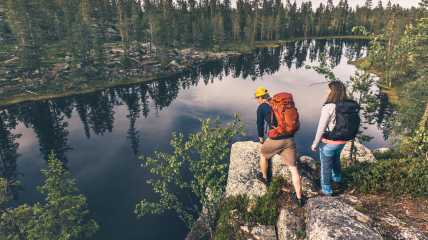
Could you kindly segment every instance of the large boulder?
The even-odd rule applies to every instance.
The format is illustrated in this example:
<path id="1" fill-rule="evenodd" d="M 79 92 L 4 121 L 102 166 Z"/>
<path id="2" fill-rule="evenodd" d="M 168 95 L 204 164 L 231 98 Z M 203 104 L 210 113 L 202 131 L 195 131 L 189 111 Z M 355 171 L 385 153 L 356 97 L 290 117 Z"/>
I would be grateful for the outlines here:
<path id="1" fill-rule="evenodd" d="M 383 239 L 381 235 L 371 227 L 372 221 L 368 216 L 358 211 L 338 198 L 332 197 L 317 197 L 308 200 L 306 207 L 307 215 L 307 220 L 306 235 L 308 240 L 334 240 L 338 239 L 357 240 L 365 239 L 366 240 L 379 240 Z"/>
<path id="2" fill-rule="evenodd" d="M 266 188 L 263 183 L 262 183 L 256 179 L 256 175 L 258 167 L 259 151 L 259 144 L 252 142 L 238 142 L 232 145 L 227 183 L 225 195 L 226 197 L 242 195 L 247 195 L 250 197 L 255 197 L 263 195 L 266 191 Z"/>
<path id="3" fill-rule="evenodd" d="M 376 159 L 371 150 L 364 145 L 359 142 L 360 141 L 355 140 L 354 143 L 354 147 L 356 151 L 355 153 L 356 161 L 359 162 L 372 162 L 376 161 Z M 352 143 L 350 140 L 345 146 L 342 152 L 341 153 L 341 159 L 349 159 L 351 148 Z"/>
<path id="4" fill-rule="evenodd" d="M 259 170 L 260 150 L 262 144 L 251 141 L 247 141 L 245 142 L 238 142 L 232 145 L 228 177 L 225 195 L 227 197 L 231 196 L 246 195 L 252 198 L 260 196 L 267 192 L 264 184 L 257 180 L 256 175 Z M 271 169 L 273 177 L 283 177 L 291 183 L 291 175 L 287 167 L 279 155 L 275 155 L 271 160 Z M 317 194 L 317 190 L 314 183 L 310 178 L 315 173 L 302 171 L 307 174 L 302 174 L 302 187 L 307 196 L 313 196 Z M 308 167 L 299 166 L 303 171 L 303 168 L 308 169 L 316 168 L 315 160 L 311 157 L 305 156 L 299 161 L 299 165 L 307 165 Z"/>
<path id="5" fill-rule="evenodd" d="M 266 193 L 266 186 L 255 177 L 259 168 L 260 150 L 261 144 L 250 141 L 238 142 L 232 145 L 228 177 L 225 195 L 226 197 L 242 195 L 246 195 L 252 198 L 261 196 Z M 272 160 L 272 167 L 273 175 L 283 174 L 279 157 L 274 157 Z"/>

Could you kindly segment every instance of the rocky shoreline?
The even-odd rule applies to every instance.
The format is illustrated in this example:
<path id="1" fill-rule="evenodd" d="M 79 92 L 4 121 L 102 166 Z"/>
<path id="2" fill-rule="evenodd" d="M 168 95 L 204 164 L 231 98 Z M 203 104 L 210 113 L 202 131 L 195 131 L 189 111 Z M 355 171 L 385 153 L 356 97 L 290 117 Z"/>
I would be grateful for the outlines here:
<path id="1" fill-rule="evenodd" d="M 307 203 L 301 212 L 293 204 L 287 203 L 282 204 L 276 225 L 263 225 L 239 222 L 241 234 L 247 239 L 260 240 L 281 240 L 298 239 L 321 240 L 346 239 L 354 240 L 367 239 L 383 239 L 387 236 L 396 239 L 427 240 L 428 236 L 411 226 L 407 225 L 402 221 L 393 215 L 372 217 L 368 214 L 362 212 L 353 206 L 358 205 L 359 199 L 351 194 L 345 193 L 335 197 L 318 196 L 318 187 L 312 176 L 318 175 L 319 163 L 309 156 L 300 156 L 298 163 L 302 176 L 303 189 L 308 199 Z M 266 186 L 256 180 L 256 174 L 258 167 L 260 143 L 248 141 L 233 144 L 231 151 L 228 179 L 225 194 L 225 199 L 235 196 L 244 195 L 250 198 L 258 198 L 267 192 Z M 280 177 L 291 183 L 290 174 L 278 155 L 272 158 L 272 171 L 273 177 Z M 362 144 L 357 143 L 357 161 L 376 161 L 371 150 L 367 148 Z M 203 218 L 199 218 L 199 223 L 191 230 L 186 240 L 201 239 L 197 237 L 202 235 Z M 343 156 L 348 154 L 345 149 Z"/>
<path id="2" fill-rule="evenodd" d="M 159 49 L 148 44 L 134 42 L 129 49 L 129 57 L 126 68 L 123 63 L 123 49 L 117 43 L 103 44 L 105 62 L 102 65 L 86 66 L 74 63 L 72 57 L 65 54 L 63 58 L 56 59 L 56 63 L 48 67 L 44 67 L 29 74 L 22 74 L 17 67 L 18 62 L 18 58 L 12 55 L 6 60 L 0 63 L 0 106 L 4 106 L 21 102 L 47 99 L 91 92 L 117 86 L 126 85 L 156 80 L 164 78 L 176 76 L 186 71 L 189 71 L 209 62 L 217 61 L 221 61 L 229 57 L 235 57 L 242 54 L 232 51 L 216 52 L 200 50 L 192 48 L 180 49 Z"/>

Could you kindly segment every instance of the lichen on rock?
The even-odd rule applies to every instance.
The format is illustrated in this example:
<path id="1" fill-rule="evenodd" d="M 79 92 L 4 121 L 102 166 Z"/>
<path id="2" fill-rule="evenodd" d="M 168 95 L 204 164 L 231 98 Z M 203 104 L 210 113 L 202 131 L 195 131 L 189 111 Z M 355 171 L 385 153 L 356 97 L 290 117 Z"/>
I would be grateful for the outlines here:
<path id="1" fill-rule="evenodd" d="M 368 240 L 380 240 L 384 238 L 377 232 L 374 229 L 371 225 L 372 220 L 366 215 L 358 211 L 338 198 L 334 197 L 317 197 L 309 199 L 306 207 L 307 215 L 307 220 L 306 235 L 308 240 L 334 240 L 338 239 L 359 240 L 363 239 Z"/>

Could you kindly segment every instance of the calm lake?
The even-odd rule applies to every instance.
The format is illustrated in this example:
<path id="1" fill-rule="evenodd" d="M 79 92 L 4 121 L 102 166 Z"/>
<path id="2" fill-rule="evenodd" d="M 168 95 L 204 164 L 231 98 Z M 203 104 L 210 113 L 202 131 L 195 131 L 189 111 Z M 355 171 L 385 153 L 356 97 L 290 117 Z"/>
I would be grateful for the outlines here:
<path id="1" fill-rule="evenodd" d="M 0 117 L 0 141 L 12 144 L 1 144 L 1 151 L 8 151 L 12 157 L 4 161 L 1 174 L 5 177 L 20 180 L 23 188 L 15 191 L 16 203 L 32 203 L 43 199 L 36 188 L 43 181 L 40 169 L 45 167 L 47 155 L 52 150 L 65 163 L 76 179 L 81 192 L 86 195 L 91 213 L 100 226 L 100 230 L 94 239 L 106 240 L 113 239 L 183 239 L 188 230 L 173 213 L 160 216 L 148 216 L 138 220 L 134 212 L 135 205 L 143 198 L 157 199 L 146 182 L 150 175 L 140 164 L 139 155 L 149 155 L 155 150 L 167 150 L 171 134 L 174 130 L 189 133 L 198 129 L 200 118 L 217 117 L 226 122 L 238 112 L 247 130 L 246 139 L 255 140 L 256 103 L 253 96 L 255 89 L 262 84 L 272 92 L 287 91 L 293 94 L 301 116 L 301 128 L 296 137 L 299 153 L 312 155 L 309 149 L 315 130 L 327 88 L 325 84 L 312 84 L 325 81 L 324 77 L 312 70 L 305 69 L 305 65 L 317 65 L 321 54 L 325 54 L 328 63 L 332 65 L 337 76 L 346 81 L 357 69 L 347 62 L 365 56 L 366 41 L 334 40 L 319 40 L 314 41 L 299 41 L 286 44 L 280 48 L 260 49 L 251 54 L 219 62 L 212 62 L 192 71 L 173 78 L 130 86 L 113 88 L 93 93 L 43 101 L 18 104 L 2 109 Z M 378 119 L 375 124 L 369 126 L 365 133 L 375 138 L 367 144 L 373 148 L 387 145 L 381 128 L 383 119 Z"/>

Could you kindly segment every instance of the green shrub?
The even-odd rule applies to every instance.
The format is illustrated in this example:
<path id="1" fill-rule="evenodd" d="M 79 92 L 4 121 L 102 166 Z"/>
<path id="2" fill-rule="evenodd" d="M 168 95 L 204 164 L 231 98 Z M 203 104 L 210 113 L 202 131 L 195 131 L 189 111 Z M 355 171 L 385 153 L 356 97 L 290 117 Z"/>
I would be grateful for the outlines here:
<path id="1" fill-rule="evenodd" d="M 275 178 L 273 181 L 266 194 L 256 199 L 255 206 L 250 212 L 246 212 L 246 217 L 245 215 L 246 222 L 253 223 L 253 224 L 272 225 L 276 224 L 277 218 L 279 214 L 279 199 L 281 191 L 281 187 L 285 184 L 285 180 L 281 178 Z"/>
<path id="2" fill-rule="evenodd" d="M 254 225 L 258 224 L 265 225 L 275 225 L 277 221 L 279 213 L 281 188 L 287 182 L 281 178 L 274 178 L 271 185 L 268 189 L 266 194 L 251 201 L 247 196 L 242 196 L 230 197 L 221 203 L 219 214 L 217 222 L 217 226 L 214 239 L 218 240 L 235 239 L 246 239 L 240 234 L 240 230 L 239 228 L 241 224 L 245 224 Z"/>
<path id="3" fill-rule="evenodd" d="M 249 197 L 240 195 L 242 196 L 231 197 L 224 201 L 222 203 L 220 207 L 219 216 L 217 222 L 217 226 L 214 237 L 215 240 L 241 239 L 245 239 L 241 234 L 240 236 L 239 227 L 240 227 L 237 221 L 234 221 L 234 217 L 239 217 L 240 214 L 246 212 L 249 204 Z"/>
<path id="4" fill-rule="evenodd" d="M 91 218 L 87 205 L 86 197 L 79 192 L 76 182 L 72 175 L 58 159 L 51 153 L 48 160 L 48 167 L 41 172 L 45 178 L 44 183 L 38 187 L 39 192 L 43 194 L 46 199 L 42 202 L 38 202 L 30 206 L 26 204 L 21 205 L 0 210 L 0 239 L 5 240 L 27 239 L 32 240 L 58 239 L 63 240 L 76 240 L 91 239 L 99 228 L 98 224 Z M 0 187 L 0 191 L 5 191 L 5 181 L 0 179 L 2 183 Z"/>
<path id="5" fill-rule="evenodd" d="M 174 210 L 190 230 L 203 208 L 207 210 L 207 221 L 211 237 L 215 226 L 215 218 L 218 206 L 221 201 L 226 184 L 231 145 L 234 139 L 243 134 L 243 127 L 237 115 L 233 121 L 227 124 L 222 124 L 218 119 L 214 121 L 210 119 L 203 120 L 199 131 L 186 136 L 182 133 L 174 133 L 170 143 L 173 151 L 165 152 L 156 151 L 151 157 L 141 156 L 144 161 L 142 165 L 153 175 L 147 182 L 159 196 L 158 200 L 144 199 L 136 205 L 135 213 L 140 217 L 150 214 L 162 214 L 166 211 Z"/>
<path id="6" fill-rule="evenodd" d="M 399 158 L 403 155 L 398 152 L 393 150 L 389 151 L 383 152 L 373 152 L 373 154 L 377 160 L 385 160 L 395 158 Z"/>
<path id="7" fill-rule="evenodd" d="M 418 125 L 424 113 L 426 105 L 428 101 L 428 81 L 427 77 L 423 77 L 413 81 L 409 82 L 403 85 L 398 88 L 399 102 L 397 108 L 397 120 L 400 124 L 396 128 L 395 130 L 398 130 L 402 133 L 410 133 L 418 128 Z"/>
<path id="8" fill-rule="evenodd" d="M 428 161 L 421 158 L 412 158 L 408 159 L 404 158 L 398 158 L 396 159 L 390 159 L 380 160 L 374 163 L 358 163 L 346 169 L 345 170 L 345 179 L 348 184 L 354 187 L 361 192 L 366 193 L 384 192 L 402 195 L 403 194 L 409 194 L 413 196 L 428 196 Z"/>

